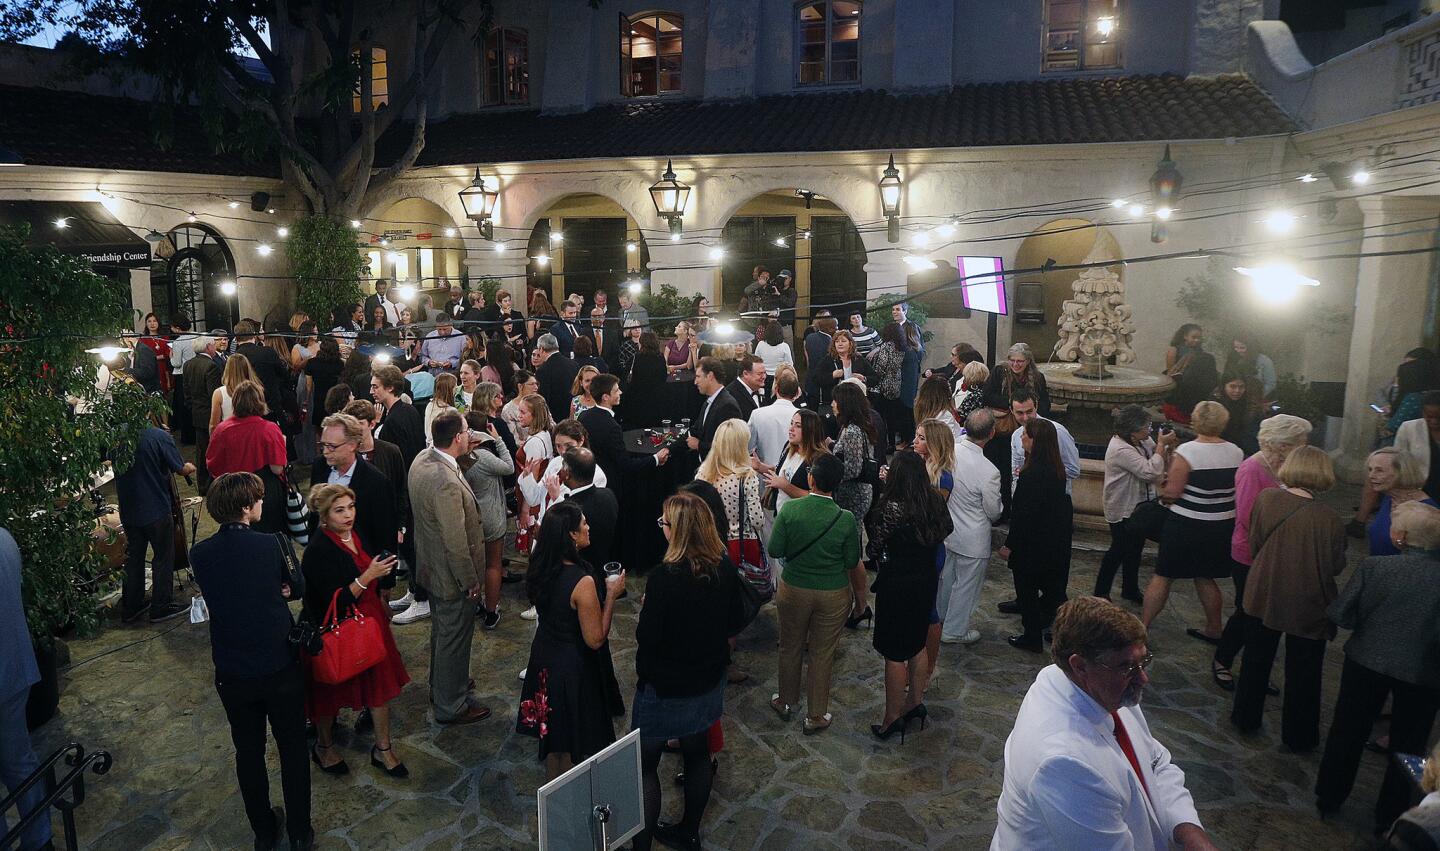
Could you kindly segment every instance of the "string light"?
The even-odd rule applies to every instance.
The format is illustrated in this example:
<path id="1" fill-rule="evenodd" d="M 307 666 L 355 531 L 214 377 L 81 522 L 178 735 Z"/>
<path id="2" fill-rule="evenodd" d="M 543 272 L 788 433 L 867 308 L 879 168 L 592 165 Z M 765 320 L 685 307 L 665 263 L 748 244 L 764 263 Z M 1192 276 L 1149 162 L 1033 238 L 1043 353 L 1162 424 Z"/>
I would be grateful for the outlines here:
<path id="1" fill-rule="evenodd" d="M 352 219 L 350 223 L 351 228 L 357 230 L 362 227 L 362 223 L 358 220 Z"/>
<path id="2" fill-rule="evenodd" d="M 946 223 L 941 225 L 936 229 L 938 234 L 944 238 L 948 239 L 954 236 L 956 229 L 955 224 L 946 222 Z"/>
<path id="3" fill-rule="evenodd" d="M 444 231 L 444 235 L 448 238 L 452 238 L 456 236 L 457 232 L 455 228 L 451 227 L 447 227 Z"/>
<path id="4" fill-rule="evenodd" d="M 562 232 L 550 232 L 549 239 L 552 244 L 563 242 L 564 236 Z"/>
<path id="5" fill-rule="evenodd" d="M 223 295 L 232 296 L 236 294 L 237 290 L 237 284 L 233 281 L 225 281 L 220 284 L 220 289 Z"/>
<path id="6" fill-rule="evenodd" d="M 778 237 L 773 241 L 777 247 L 786 247 L 788 245 L 783 237 Z"/>
<path id="7" fill-rule="evenodd" d="M 1295 226 L 1297 218 L 1293 213 L 1287 210 L 1272 210 L 1262 220 L 1266 227 L 1272 232 L 1278 234 L 1289 233 Z"/>
<path id="8" fill-rule="evenodd" d="M 531 258 L 537 265 L 544 266 L 549 262 L 550 258 L 549 256 L 542 253 Z"/>
<path id="9" fill-rule="evenodd" d="M 372 357 L 372 361 L 377 364 L 386 365 L 391 362 L 391 356 L 388 352 L 382 351 L 376 351 Z"/>
<path id="10" fill-rule="evenodd" d="M 268 256 L 273 252 L 273 247 L 267 243 L 261 243 L 256 246 L 257 252 L 262 256 Z"/>
<path id="11" fill-rule="evenodd" d="M 506 246 L 503 241 L 495 243 L 493 247 L 495 252 L 502 253 L 506 250 Z"/>
<path id="12" fill-rule="evenodd" d="M 627 288 L 632 295 L 638 295 L 644 287 L 639 281 L 628 283 Z"/>
<path id="13" fill-rule="evenodd" d="M 1369 172 L 1363 168 L 1358 168 L 1351 174 L 1351 180 L 1354 185 L 1363 185 L 1368 184 L 1371 176 Z"/>
<path id="14" fill-rule="evenodd" d="M 1144 205 L 1137 203 L 1129 205 L 1128 212 L 1131 217 L 1136 218 L 1143 216 L 1144 212 Z"/>
<path id="15" fill-rule="evenodd" d="M 1156 209 L 1155 214 L 1157 219 L 1164 220 L 1169 220 L 1173 214 L 1173 210 L 1169 207 L 1163 207 L 1163 206 Z"/>
<path id="16" fill-rule="evenodd" d="M 392 251 L 386 253 L 386 259 L 393 263 L 398 262 L 401 256 L 396 252 Z"/>
<path id="17" fill-rule="evenodd" d="M 196 214 L 192 212 L 187 215 L 187 222 L 194 223 L 198 221 Z"/>
<path id="18" fill-rule="evenodd" d="M 713 261 L 720 261 L 725 255 L 724 247 L 716 246 L 710 249 L 708 253 L 709 259 Z"/>
<path id="19" fill-rule="evenodd" d="M 1296 179 L 1303 183 L 1312 183 L 1317 181 L 1318 179 L 1313 173 L 1307 172 Z"/>
<path id="20" fill-rule="evenodd" d="M 69 224 L 68 221 L 68 216 L 55 219 L 53 224 L 56 228 L 63 229 L 67 228 Z"/>
<path id="21" fill-rule="evenodd" d="M 679 232 L 669 234 L 670 241 L 675 242 L 679 242 L 682 236 Z"/>
<path id="22" fill-rule="evenodd" d="M 277 230 L 277 235 L 281 238 L 288 237 L 289 233 L 288 227 L 281 225 Z"/>
<path id="23" fill-rule="evenodd" d="M 626 241 L 626 251 L 629 253 L 633 253 L 637 251 L 638 245 L 633 241 Z"/>
<path id="24" fill-rule="evenodd" d="M 276 211 L 275 208 L 268 208 L 266 212 L 273 215 Z"/>
<path id="25" fill-rule="evenodd" d="M 403 283 L 397 287 L 400 298 L 406 302 L 414 298 L 417 292 L 416 287 L 407 283 Z"/>
<path id="26" fill-rule="evenodd" d="M 240 205 L 238 201 L 233 200 L 229 202 L 227 206 L 231 209 L 238 209 Z"/>
<path id="27" fill-rule="evenodd" d="M 1125 207 L 1127 203 L 1124 198 L 1115 198 L 1111 203 L 1111 207 L 1118 209 Z"/>
<path id="28" fill-rule="evenodd" d="M 1235 271 L 1249 278 L 1257 295 L 1263 300 L 1272 304 L 1282 304 L 1292 300 L 1297 296 L 1302 286 L 1319 287 L 1319 281 L 1302 274 L 1290 263 L 1276 259 L 1254 267 L 1236 266 Z"/>

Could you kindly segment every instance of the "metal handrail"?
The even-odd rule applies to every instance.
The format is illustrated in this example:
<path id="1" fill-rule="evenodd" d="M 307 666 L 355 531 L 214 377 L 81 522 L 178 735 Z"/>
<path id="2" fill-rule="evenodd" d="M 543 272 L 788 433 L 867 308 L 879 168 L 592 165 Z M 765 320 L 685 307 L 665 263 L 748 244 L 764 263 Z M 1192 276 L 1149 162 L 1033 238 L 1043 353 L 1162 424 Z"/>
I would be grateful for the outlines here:
<path id="1" fill-rule="evenodd" d="M 42 781 L 47 793 L 40 805 L 21 815 L 20 821 L 0 838 L 0 849 L 16 848 L 24 831 L 41 818 L 49 818 L 49 809 L 53 807 L 61 812 L 66 848 L 79 849 L 74 812 L 85 800 L 84 775 L 87 769 L 98 775 L 107 774 L 114 760 L 107 751 L 96 751 L 87 755 L 83 746 L 73 741 L 49 755 L 32 774 L 0 802 L 0 814 L 13 807 L 19 812 L 21 798 Z M 63 759 L 69 770 L 57 783 L 55 767 Z M 68 799 L 66 793 L 73 793 Z"/>

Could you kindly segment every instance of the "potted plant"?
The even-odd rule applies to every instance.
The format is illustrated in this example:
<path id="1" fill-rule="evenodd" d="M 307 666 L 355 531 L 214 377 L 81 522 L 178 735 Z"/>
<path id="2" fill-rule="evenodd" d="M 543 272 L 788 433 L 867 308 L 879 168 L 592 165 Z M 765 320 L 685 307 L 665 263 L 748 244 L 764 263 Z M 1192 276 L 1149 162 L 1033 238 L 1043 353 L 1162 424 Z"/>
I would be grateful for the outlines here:
<path id="1" fill-rule="evenodd" d="M 102 361 L 91 351 L 103 339 L 114 339 L 127 317 L 123 284 L 94 273 L 88 263 L 49 247 L 27 246 L 28 228 L 0 228 L 0 523 L 16 538 L 22 557 L 22 601 L 42 672 L 40 716 L 53 715 L 56 687 L 54 648 L 57 636 L 67 631 L 91 632 L 99 623 L 99 599 L 108 575 L 92 537 L 96 524 L 96 509 L 86 496 L 107 459 L 122 470 L 131 461 L 139 432 L 151 414 L 165 410 L 161 397 L 148 395 L 136 384 L 116 380 L 104 391 L 96 385 Z"/>

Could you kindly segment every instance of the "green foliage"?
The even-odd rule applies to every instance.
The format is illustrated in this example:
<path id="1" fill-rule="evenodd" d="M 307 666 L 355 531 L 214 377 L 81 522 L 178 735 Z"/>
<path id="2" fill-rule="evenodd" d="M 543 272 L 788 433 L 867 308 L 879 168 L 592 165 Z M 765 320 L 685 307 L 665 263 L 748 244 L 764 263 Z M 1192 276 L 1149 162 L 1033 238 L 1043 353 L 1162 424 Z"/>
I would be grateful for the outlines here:
<path id="1" fill-rule="evenodd" d="M 1287 374 L 1278 378 L 1275 389 L 1272 394 L 1274 401 L 1280 408 L 1280 412 L 1300 417 L 1307 420 L 1314 426 L 1321 426 L 1325 418 L 1309 383 L 1300 376 Z"/>
<path id="2" fill-rule="evenodd" d="M 1204 326 L 1206 339 L 1212 343 L 1211 351 L 1228 351 L 1232 339 L 1238 335 L 1255 340 L 1273 358 L 1284 350 L 1298 346 L 1307 333 L 1333 334 L 1343 330 L 1347 317 L 1345 313 L 1325 305 L 1308 292 L 1302 292 L 1293 304 L 1279 306 L 1266 304 L 1255 298 L 1246 279 L 1232 269 L 1233 261 L 1213 256 L 1201 274 L 1186 278 L 1176 297 L 1176 305 L 1186 311 L 1193 320 Z M 1224 355 L 1217 357 L 1223 365 Z"/>
<path id="3" fill-rule="evenodd" d="M 165 410 L 164 401 L 129 382 L 114 381 L 107 395 L 95 389 L 98 359 L 87 351 L 100 338 L 113 337 L 126 322 L 123 285 L 95 274 L 86 263 L 47 247 L 36 249 L 26 246 L 26 228 L 0 229 L 0 523 L 16 537 L 22 556 L 22 598 L 32 636 L 41 643 L 67 627 L 90 630 L 98 623 L 97 600 L 101 582 L 105 580 L 102 558 L 92 544 L 93 506 L 81 498 L 107 458 L 121 471 L 129 465 L 140 430 L 147 424 L 147 415 Z M 89 413 L 71 414 L 71 400 L 79 400 Z"/>
<path id="4" fill-rule="evenodd" d="M 866 311 L 866 325 L 878 330 L 891 321 L 891 307 L 898 302 L 906 302 L 907 318 L 921 328 L 922 341 L 929 342 L 933 336 L 933 332 L 925 331 L 924 327 L 929 316 L 929 306 L 922 300 L 908 300 L 908 296 L 900 294 L 885 294 L 871 301 Z M 848 321 L 841 317 L 840 324 L 841 329 L 848 327 Z"/>
<path id="5" fill-rule="evenodd" d="M 651 331 L 662 337 L 672 336 L 679 317 L 689 317 L 697 314 L 697 299 L 693 296 L 682 296 L 673 284 L 662 284 L 657 291 L 643 293 L 638 296 L 637 301 L 648 313 L 652 320 Z"/>
<path id="6" fill-rule="evenodd" d="M 492 277 L 485 277 L 474 283 L 470 288 L 472 291 L 477 290 L 483 293 L 485 297 L 485 302 L 487 305 L 494 304 L 495 293 L 502 288 L 502 280 Z"/>
<path id="7" fill-rule="evenodd" d="M 353 231 L 342 221 L 314 214 L 301 219 L 290 226 L 290 235 L 285 244 L 291 272 L 298 288 L 297 305 L 320 324 L 328 322 L 336 307 L 364 300 L 359 279 L 365 259 L 358 251 Z"/>

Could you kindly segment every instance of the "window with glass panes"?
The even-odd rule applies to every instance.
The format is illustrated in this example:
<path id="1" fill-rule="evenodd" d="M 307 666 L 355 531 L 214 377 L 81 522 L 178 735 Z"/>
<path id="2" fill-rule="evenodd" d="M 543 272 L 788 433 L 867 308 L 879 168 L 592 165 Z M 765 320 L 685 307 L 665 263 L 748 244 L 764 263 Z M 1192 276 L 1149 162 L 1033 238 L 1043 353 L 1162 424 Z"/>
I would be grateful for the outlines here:
<path id="1" fill-rule="evenodd" d="M 822 2 L 805 2 L 797 6 L 796 32 L 797 84 L 804 85 L 859 83 L 860 79 L 859 62 L 861 3 L 856 0 L 822 0 Z"/>
<path id="2" fill-rule="evenodd" d="M 1045 18 L 1042 71 L 1057 71 L 1112 69 L 1123 67 L 1120 45 L 1120 0 L 1045 0 Z"/>
<path id="3" fill-rule="evenodd" d="M 369 49 L 370 53 L 370 69 L 372 110 L 377 110 L 388 103 L 388 69 L 387 52 L 384 47 L 371 45 Z M 352 112 L 359 113 L 361 109 L 361 90 L 358 80 L 352 95 Z M 361 69 L 362 74 L 364 70 L 361 58 L 361 49 L 357 48 L 352 53 L 352 58 Z"/>
<path id="4" fill-rule="evenodd" d="M 738 305 L 746 287 L 751 284 L 754 267 L 761 264 L 770 271 L 772 279 L 783 269 L 795 269 L 795 244 L 796 222 L 794 217 L 776 216 L 734 216 L 726 224 L 722 233 L 722 241 L 726 249 L 722 268 L 722 303 L 724 308 L 733 310 Z"/>
<path id="5" fill-rule="evenodd" d="M 662 12 L 631 16 L 620 15 L 621 93 L 625 96 L 650 96 L 681 92 L 682 73 L 683 16 L 674 13 Z"/>
<path id="6" fill-rule="evenodd" d="M 482 53 L 484 105 L 528 104 L 528 37 L 525 30 L 510 28 L 497 28 L 487 35 Z"/>
<path id="7" fill-rule="evenodd" d="M 851 220 L 844 216 L 813 216 L 810 228 L 812 234 L 809 297 L 811 311 L 827 306 L 837 316 L 852 308 L 863 306 L 867 293 L 867 275 L 864 268 L 867 258 L 867 252 L 860 234 Z"/>

